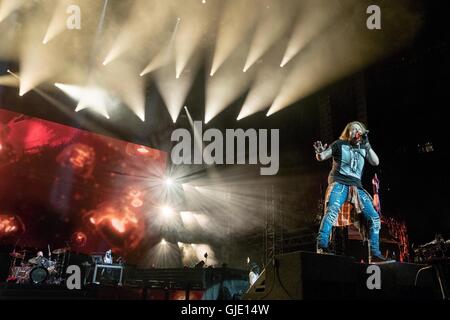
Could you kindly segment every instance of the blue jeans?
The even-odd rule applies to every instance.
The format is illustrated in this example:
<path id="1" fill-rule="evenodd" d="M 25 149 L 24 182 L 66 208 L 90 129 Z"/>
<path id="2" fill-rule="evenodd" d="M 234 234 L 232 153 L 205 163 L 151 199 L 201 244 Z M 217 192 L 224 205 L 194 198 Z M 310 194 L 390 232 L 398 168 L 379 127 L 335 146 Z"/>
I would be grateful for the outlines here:
<path id="1" fill-rule="evenodd" d="M 322 220 L 317 240 L 317 244 L 319 248 L 328 248 L 329 240 L 333 225 L 337 219 L 340 209 L 347 199 L 349 186 L 338 183 L 334 183 L 328 198 L 325 202 L 328 204 L 325 214 Z M 370 254 L 371 256 L 380 255 L 379 244 L 379 232 L 381 225 L 378 212 L 374 209 L 371 198 L 364 189 L 358 188 L 358 192 L 362 205 L 362 212 L 365 218 L 369 223 L 369 232 Z"/>

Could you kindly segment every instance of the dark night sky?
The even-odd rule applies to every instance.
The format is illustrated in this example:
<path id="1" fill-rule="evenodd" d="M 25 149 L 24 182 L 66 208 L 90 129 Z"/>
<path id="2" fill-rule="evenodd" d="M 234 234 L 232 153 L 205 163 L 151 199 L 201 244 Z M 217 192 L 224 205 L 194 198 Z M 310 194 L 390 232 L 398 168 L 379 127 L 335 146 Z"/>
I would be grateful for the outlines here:
<path id="1" fill-rule="evenodd" d="M 450 94 L 448 87 L 450 80 L 450 30 L 445 12 L 444 1 L 427 1 L 425 6 L 427 10 L 424 26 L 415 43 L 400 53 L 366 70 L 366 82 L 369 122 L 382 162 L 379 168 L 383 180 L 382 194 L 384 201 L 385 212 L 404 217 L 408 224 L 410 236 L 417 243 L 432 241 L 435 232 L 442 232 L 445 238 L 450 237 L 450 218 L 448 210 L 444 202 L 448 193 L 449 170 L 448 135 L 446 125 L 445 109 L 449 106 Z M 432 143 L 434 152 L 421 153 L 418 147 L 428 142 Z"/>

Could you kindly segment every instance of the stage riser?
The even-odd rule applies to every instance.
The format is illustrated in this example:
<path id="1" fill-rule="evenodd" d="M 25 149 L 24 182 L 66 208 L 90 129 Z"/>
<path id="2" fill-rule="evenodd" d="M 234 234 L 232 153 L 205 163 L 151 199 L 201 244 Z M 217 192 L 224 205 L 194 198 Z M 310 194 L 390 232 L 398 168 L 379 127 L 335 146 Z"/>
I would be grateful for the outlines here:
<path id="1" fill-rule="evenodd" d="M 297 252 L 284 255 L 276 256 L 273 262 L 269 264 L 255 283 L 242 298 L 249 300 L 273 300 L 296 299 L 300 300 L 319 299 L 411 299 L 419 298 L 432 299 L 440 298 L 440 293 L 438 285 L 431 271 L 423 272 L 419 279 L 417 288 L 414 284 L 416 275 L 423 265 L 401 263 L 393 263 L 380 265 L 381 289 L 369 289 L 366 282 L 372 273 L 368 274 L 367 269 L 369 265 L 356 262 L 352 258 L 341 256 L 326 255 L 304 252 Z"/>

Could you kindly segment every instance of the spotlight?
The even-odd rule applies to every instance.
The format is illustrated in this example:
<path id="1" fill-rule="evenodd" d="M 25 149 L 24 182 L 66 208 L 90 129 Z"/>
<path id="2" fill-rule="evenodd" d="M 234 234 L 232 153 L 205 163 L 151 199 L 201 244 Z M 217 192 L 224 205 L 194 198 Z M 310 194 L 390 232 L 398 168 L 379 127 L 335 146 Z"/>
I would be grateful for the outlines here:
<path id="1" fill-rule="evenodd" d="M 177 242 L 179 248 L 181 249 L 183 247 L 183 243 L 181 242 Z"/>
<path id="2" fill-rule="evenodd" d="M 7 69 L 7 73 L 8 73 L 17 79 L 20 80 L 20 79 L 19 75 L 18 75 L 10 70 L 11 69 Z"/>
<path id="3" fill-rule="evenodd" d="M 119 105 L 119 101 L 116 97 L 111 95 L 103 89 L 96 87 L 84 87 L 59 83 L 55 83 L 55 86 L 65 93 L 67 95 L 73 99 L 78 101 L 78 104 L 74 112 L 78 112 L 86 108 L 90 108 L 95 111 L 99 113 L 108 119 L 110 118 L 107 112 L 106 107 L 114 107 Z"/>
<path id="4" fill-rule="evenodd" d="M 162 214 L 167 217 L 171 216 L 173 212 L 173 209 L 167 206 L 164 206 L 161 210 Z"/>
<path id="5" fill-rule="evenodd" d="M 163 238 L 161 241 L 162 246 L 163 245 L 166 245 L 167 243 L 167 241 Z"/>
<path id="6" fill-rule="evenodd" d="M 173 180 L 169 177 L 168 176 L 165 180 L 166 187 L 167 186 L 171 186 L 173 184 Z"/>

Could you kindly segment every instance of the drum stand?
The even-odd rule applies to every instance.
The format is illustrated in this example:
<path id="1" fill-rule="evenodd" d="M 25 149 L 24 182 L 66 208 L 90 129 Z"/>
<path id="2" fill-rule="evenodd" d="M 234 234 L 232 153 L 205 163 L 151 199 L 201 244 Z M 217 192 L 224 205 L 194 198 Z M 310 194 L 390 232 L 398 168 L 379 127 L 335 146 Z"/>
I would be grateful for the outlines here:
<path id="1" fill-rule="evenodd" d="M 22 265 L 23 267 L 23 262 L 25 258 L 26 252 L 26 250 L 23 250 L 21 254 L 15 251 L 15 247 L 14 250 L 14 251 L 9 254 L 12 258 L 9 268 L 8 272 L 8 276 L 7 281 L 16 280 L 18 279 L 18 274 L 19 272 L 16 266 L 16 264 L 17 260 L 22 260 Z"/>
<path id="2" fill-rule="evenodd" d="M 8 279 L 12 279 L 16 278 L 16 275 L 14 274 L 13 273 L 16 262 L 16 259 L 18 259 L 14 257 L 11 262 L 9 267 L 8 274 Z"/>
<path id="3" fill-rule="evenodd" d="M 59 283 L 60 284 L 62 283 L 64 279 L 63 276 L 64 268 L 66 260 L 66 252 L 63 253 L 63 254 L 61 263 L 59 267 L 58 277 L 57 280 Z M 58 254 L 58 262 L 60 259 L 60 254 Z"/>
<path id="4" fill-rule="evenodd" d="M 442 300 L 446 300 L 450 298 L 449 297 L 447 290 L 447 278 L 446 280 L 444 269 L 447 262 L 447 265 L 450 261 L 450 259 L 448 258 L 443 258 L 439 259 L 433 259 L 430 261 L 430 265 L 424 267 L 417 271 L 415 279 L 415 286 L 417 286 L 419 276 L 421 272 L 426 270 L 430 270 L 434 271 L 435 278 L 437 282 L 439 285 L 440 292 L 441 294 Z"/>

